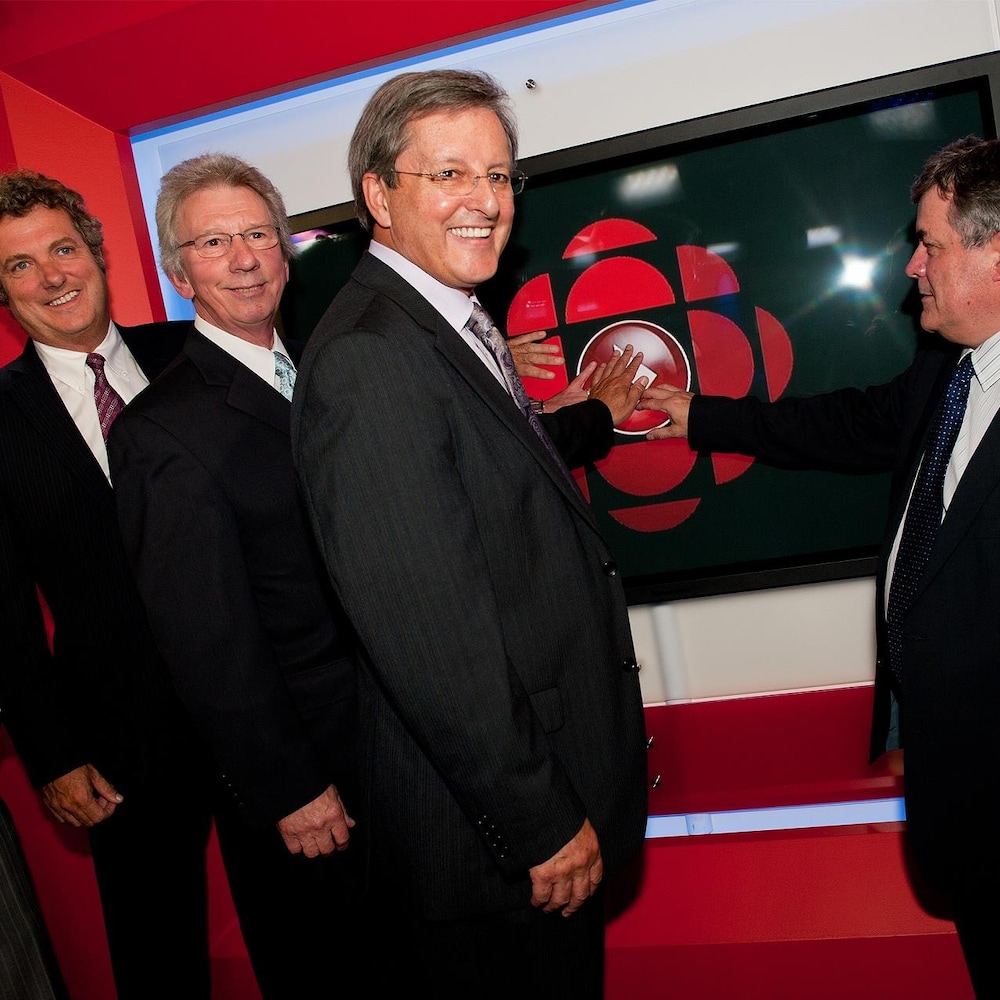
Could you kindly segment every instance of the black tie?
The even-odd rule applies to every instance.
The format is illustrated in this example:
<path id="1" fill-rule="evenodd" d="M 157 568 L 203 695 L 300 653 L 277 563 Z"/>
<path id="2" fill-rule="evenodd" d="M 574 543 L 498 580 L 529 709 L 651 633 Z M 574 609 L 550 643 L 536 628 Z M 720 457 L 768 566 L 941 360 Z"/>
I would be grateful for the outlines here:
<path id="1" fill-rule="evenodd" d="M 902 681 L 901 654 L 901 624 L 912 603 L 943 517 L 943 486 L 946 469 L 964 416 L 973 369 L 970 353 L 956 367 L 949 384 L 936 411 L 928 434 L 927 445 L 908 505 L 893 572 L 887 608 L 887 626 L 890 666 L 898 685 Z"/>

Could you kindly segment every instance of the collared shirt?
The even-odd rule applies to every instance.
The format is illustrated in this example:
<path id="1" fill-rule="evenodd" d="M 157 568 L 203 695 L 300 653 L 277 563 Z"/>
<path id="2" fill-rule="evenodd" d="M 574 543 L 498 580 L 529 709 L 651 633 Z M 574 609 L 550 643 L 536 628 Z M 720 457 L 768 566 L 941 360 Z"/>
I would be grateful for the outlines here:
<path id="1" fill-rule="evenodd" d="M 960 481 L 973 455 L 1000 409 L 1000 331 L 975 349 L 963 351 L 959 360 L 971 353 L 974 376 L 970 381 L 969 394 L 965 412 L 953 450 L 946 468 L 943 489 L 943 517 L 947 515 Z M 905 511 L 897 532 L 889 559 L 885 592 L 887 602 L 905 516 Z"/>
<path id="2" fill-rule="evenodd" d="M 222 330 L 207 321 L 197 314 L 194 323 L 195 329 L 274 388 L 280 392 L 275 366 L 275 353 L 280 352 L 290 359 L 287 351 L 276 331 L 273 334 L 272 346 L 267 349 Z"/>
<path id="3" fill-rule="evenodd" d="M 475 296 L 443 284 L 396 251 L 373 240 L 369 246 L 369 252 L 388 266 L 425 298 L 461 336 L 509 395 L 510 391 L 494 356 L 466 326 L 472 314 L 473 303 L 478 302 Z"/>
<path id="4" fill-rule="evenodd" d="M 110 481 L 110 473 L 107 452 L 94 399 L 95 373 L 86 363 L 87 352 L 70 350 L 36 342 L 34 345 L 58 394 L 95 458 Z M 106 336 L 94 351 L 105 358 L 105 377 L 126 405 L 148 384 L 148 380 L 136 362 L 112 321 Z"/>

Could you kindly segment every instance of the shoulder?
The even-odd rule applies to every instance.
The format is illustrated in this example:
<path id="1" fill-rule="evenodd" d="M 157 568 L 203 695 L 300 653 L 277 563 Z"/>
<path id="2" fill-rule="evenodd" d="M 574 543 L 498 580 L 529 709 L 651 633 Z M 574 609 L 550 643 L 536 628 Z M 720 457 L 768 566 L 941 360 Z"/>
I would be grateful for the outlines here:
<path id="1" fill-rule="evenodd" d="M 156 375 L 178 354 L 193 326 L 190 321 L 168 321 L 134 326 L 126 326 L 115 324 L 129 349 L 138 362 L 149 374 Z"/>

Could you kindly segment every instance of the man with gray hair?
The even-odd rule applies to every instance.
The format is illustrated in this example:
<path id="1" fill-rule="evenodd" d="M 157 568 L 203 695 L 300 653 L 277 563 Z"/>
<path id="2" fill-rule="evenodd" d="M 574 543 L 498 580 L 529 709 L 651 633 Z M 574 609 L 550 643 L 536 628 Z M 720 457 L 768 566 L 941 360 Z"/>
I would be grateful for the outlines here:
<path id="1" fill-rule="evenodd" d="M 373 876 L 380 880 L 395 955 L 403 947 L 399 987 L 443 998 L 600 997 L 603 983 L 603 877 L 624 866 L 641 848 L 646 820 L 644 719 L 626 603 L 614 559 L 573 479 L 527 399 L 502 337 L 475 296 L 476 287 L 493 275 L 508 237 L 523 176 L 516 168 L 517 131 L 506 93 L 485 74 L 444 70 L 395 76 L 374 92 L 351 138 L 349 162 L 358 216 L 373 234 L 369 249 L 307 343 L 293 405 L 293 446 L 304 497 L 331 578 L 362 643 L 360 748 L 371 825 Z M 646 381 L 627 377 L 623 405 L 631 412 Z M 612 408 L 594 400 L 576 405 L 595 408 L 610 425 Z"/>
<path id="2" fill-rule="evenodd" d="M 196 316 L 179 357 L 116 424 L 108 443 L 122 535 L 158 646 L 179 694 L 221 772 L 224 794 L 216 813 L 219 841 L 243 935 L 265 999 L 327 994 L 357 949 L 360 847 L 351 814 L 360 808 L 352 772 L 356 685 L 351 631 L 337 608 L 299 504 L 289 442 L 290 404 L 298 347 L 281 341 L 274 324 L 292 253 L 282 195 L 258 169 L 231 155 L 205 154 L 175 165 L 162 179 L 156 214 L 162 268 L 177 292 L 194 303 Z M 328 952 L 336 945 L 341 960 L 331 964 Z"/>

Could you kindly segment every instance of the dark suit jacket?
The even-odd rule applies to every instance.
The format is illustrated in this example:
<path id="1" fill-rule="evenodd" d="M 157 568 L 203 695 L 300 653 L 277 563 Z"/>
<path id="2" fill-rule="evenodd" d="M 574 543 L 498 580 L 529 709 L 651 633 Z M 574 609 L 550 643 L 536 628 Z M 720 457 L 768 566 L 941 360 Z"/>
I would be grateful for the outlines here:
<path id="1" fill-rule="evenodd" d="M 588 816 L 598 833 L 607 870 L 614 871 L 641 848 L 646 818 L 644 721 L 626 604 L 614 560 L 587 507 L 508 396 L 461 338 L 418 293 L 381 262 L 366 254 L 306 345 L 293 403 L 293 448 L 305 498 L 331 576 L 366 649 L 362 682 L 362 741 L 375 841 L 405 864 L 419 908 L 427 917 L 447 918 L 529 904 L 528 868 L 545 861 L 574 836 Z"/>
<path id="2" fill-rule="evenodd" d="M 598 461 L 606 456 L 614 443 L 614 426 L 609 408 L 599 400 L 594 399 L 563 407 L 552 414 L 540 414 L 540 420 L 560 454 L 571 469 Z"/>
<path id="3" fill-rule="evenodd" d="M 1000 766 L 1000 450 L 1000 421 L 994 421 L 966 469 L 936 540 L 921 586 L 903 627 L 902 739 L 904 744 L 908 830 L 925 874 L 946 884 L 952 863 L 977 857 L 976 845 L 995 856 L 1000 820 L 996 784 Z M 877 572 L 877 661 L 871 750 L 873 758 L 885 750 L 890 711 L 890 683 L 884 614 L 887 563 L 921 455 L 929 420 L 960 353 L 958 348 L 942 342 L 919 352 L 912 365 L 891 383 L 863 391 L 845 390 L 803 400 L 789 399 L 768 405 L 752 399 L 736 400 L 695 396 L 688 418 L 691 447 L 753 454 L 770 463 L 791 468 L 821 468 L 857 472 L 892 470 L 891 504 Z"/>
<path id="4" fill-rule="evenodd" d="M 177 703 L 150 636 L 120 541 L 111 486 L 60 399 L 31 341 L 20 356 L 0 371 L 0 633 L 3 637 L 0 694 L 3 721 L 36 788 L 90 761 L 125 794 L 135 779 L 146 774 L 153 760 L 168 766 L 177 743 L 186 741 Z M 147 377 L 153 378 L 180 349 L 184 324 L 155 324 L 136 328 L 118 327 L 127 345 Z M 50 607 L 55 627 L 53 653 L 49 654 L 38 591 Z"/>
<path id="5" fill-rule="evenodd" d="M 343 628 L 338 628 L 334 602 L 298 499 L 289 439 L 290 405 L 279 392 L 192 328 L 179 357 L 116 421 L 108 443 L 122 534 L 157 641 L 184 704 L 215 755 L 247 820 L 269 826 L 342 780 L 330 771 L 330 754 L 341 757 L 354 715 L 355 670 Z"/>

